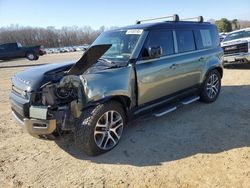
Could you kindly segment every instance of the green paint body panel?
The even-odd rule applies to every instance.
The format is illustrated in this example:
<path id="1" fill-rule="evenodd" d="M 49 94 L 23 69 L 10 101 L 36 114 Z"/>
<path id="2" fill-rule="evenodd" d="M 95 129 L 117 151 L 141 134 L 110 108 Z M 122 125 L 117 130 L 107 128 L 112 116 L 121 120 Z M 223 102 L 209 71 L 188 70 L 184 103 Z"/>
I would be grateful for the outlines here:
<path id="1" fill-rule="evenodd" d="M 222 61 L 223 50 L 220 46 L 208 48 L 209 49 L 198 50 L 182 53 L 178 53 L 178 47 L 174 46 L 177 48 L 177 53 L 158 58 L 143 60 L 140 59 L 140 55 L 147 37 L 149 36 L 150 30 L 146 29 L 143 32 L 130 58 L 130 63 L 125 67 L 102 70 L 95 73 L 85 74 L 81 75 L 81 80 L 84 87 L 84 91 L 86 98 L 86 103 L 91 103 L 100 101 L 106 98 L 111 98 L 115 96 L 123 96 L 130 100 L 130 104 L 129 108 L 131 108 L 145 104 L 193 86 L 201 85 L 206 75 L 211 69 L 218 68 L 222 71 L 223 68 Z M 177 26 L 181 29 L 185 29 L 185 26 Z M 170 29 L 174 31 L 176 27 L 172 26 Z M 194 28 L 199 27 L 196 23 Z M 207 25 L 203 27 L 206 29 Z"/>
<path id="2" fill-rule="evenodd" d="M 216 49 L 210 49 L 191 52 L 163 57 L 144 61 L 142 60 L 135 62 L 135 69 L 131 64 L 125 67 L 112 69 L 103 70 L 96 73 L 82 75 L 81 78 L 84 88 L 86 97 L 86 102 L 95 102 L 108 97 L 121 96 L 128 97 L 133 105 L 141 105 L 190 87 L 196 85 L 200 85 L 203 81 L 207 72 L 212 68 L 222 67 L 221 61 L 222 53 L 221 47 Z M 139 99 L 136 104 L 135 99 Z"/>

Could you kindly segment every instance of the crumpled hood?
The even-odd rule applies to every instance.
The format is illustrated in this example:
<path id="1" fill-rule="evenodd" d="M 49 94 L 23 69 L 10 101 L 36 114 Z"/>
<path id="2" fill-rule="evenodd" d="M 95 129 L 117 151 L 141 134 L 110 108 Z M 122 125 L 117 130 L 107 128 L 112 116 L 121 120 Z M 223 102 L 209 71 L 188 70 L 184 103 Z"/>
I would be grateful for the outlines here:
<path id="1" fill-rule="evenodd" d="M 17 73 L 12 77 L 12 81 L 15 86 L 21 89 L 28 91 L 37 91 L 44 84 L 55 79 L 56 79 L 56 73 L 57 73 L 69 70 L 74 64 L 74 62 L 68 62 L 64 63 L 60 63 L 50 64 L 34 67 L 36 68 L 30 68 L 26 70 Z"/>
<path id="2" fill-rule="evenodd" d="M 75 63 L 75 65 L 71 67 L 71 68 L 67 73 L 67 74 L 72 75 L 78 75 L 82 74 L 89 68 L 94 64 L 95 64 L 100 57 L 113 45 L 109 44 L 105 44 L 103 45 L 95 45 L 90 47 L 84 54 L 80 59 L 79 61 Z"/>
<path id="3" fill-rule="evenodd" d="M 108 44 L 109 45 L 95 45 L 90 47 L 76 63 L 75 62 L 57 63 L 44 65 L 35 67 L 36 68 L 31 68 L 21 72 L 19 72 L 12 77 L 12 81 L 15 86 L 21 89 L 28 91 L 38 91 L 42 85 L 50 81 L 58 81 L 64 76 L 68 74 L 69 75 L 78 75 L 82 74 L 89 68 L 94 64 L 95 64 L 100 57 L 112 46 Z"/>

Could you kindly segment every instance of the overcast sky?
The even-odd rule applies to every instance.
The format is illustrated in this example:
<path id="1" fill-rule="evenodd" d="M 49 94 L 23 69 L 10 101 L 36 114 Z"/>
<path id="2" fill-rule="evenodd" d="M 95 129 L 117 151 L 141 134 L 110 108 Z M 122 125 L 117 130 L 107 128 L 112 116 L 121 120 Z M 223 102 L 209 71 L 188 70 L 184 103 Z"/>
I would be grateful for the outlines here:
<path id="1" fill-rule="evenodd" d="M 218 19 L 224 17 L 230 19 L 238 18 L 244 20 L 250 20 L 250 0 L 239 0 L 235 1 L 231 0 L 160 0 L 125 0 L 121 1 L 115 0 L 92 0 L 88 1 L 82 0 L 67 0 L 69 1 L 57 0 L 0 0 L 0 27 L 12 24 L 18 24 L 24 26 L 39 26 L 43 27 L 52 26 L 59 28 L 63 26 L 71 26 L 75 25 L 80 27 L 86 25 L 90 26 L 96 29 L 102 26 L 122 26 L 134 24 L 136 19 L 143 18 L 148 18 L 174 14 L 174 13 L 178 13 L 180 17 L 191 17 L 200 15 L 204 16 L 205 20 L 214 19 Z"/>

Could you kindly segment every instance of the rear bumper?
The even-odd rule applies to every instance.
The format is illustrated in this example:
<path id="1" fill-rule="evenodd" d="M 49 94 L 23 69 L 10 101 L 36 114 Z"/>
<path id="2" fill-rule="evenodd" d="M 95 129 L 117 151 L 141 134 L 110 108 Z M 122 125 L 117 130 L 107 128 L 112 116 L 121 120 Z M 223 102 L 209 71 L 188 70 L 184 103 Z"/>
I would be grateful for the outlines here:
<path id="1" fill-rule="evenodd" d="M 239 62 L 248 62 L 246 61 L 250 62 L 250 52 L 246 53 L 235 54 L 229 55 L 224 55 L 223 59 L 224 63 L 228 63 Z"/>
<path id="2" fill-rule="evenodd" d="M 56 121 L 55 119 L 51 120 L 47 120 L 31 119 L 27 118 L 21 119 L 12 111 L 12 113 L 15 118 L 20 126 L 24 129 L 31 135 L 36 137 L 40 135 L 46 135 L 50 134 L 54 132 L 56 128 Z"/>

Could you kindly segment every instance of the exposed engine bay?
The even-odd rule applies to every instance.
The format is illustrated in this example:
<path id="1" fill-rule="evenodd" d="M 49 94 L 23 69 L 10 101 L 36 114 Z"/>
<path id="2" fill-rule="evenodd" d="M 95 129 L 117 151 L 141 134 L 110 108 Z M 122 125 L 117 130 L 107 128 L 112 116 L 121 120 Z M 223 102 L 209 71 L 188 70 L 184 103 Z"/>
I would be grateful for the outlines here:
<path id="1" fill-rule="evenodd" d="M 54 83 L 49 82 L 41 87 L 42 91 L 39 93 L 34 93 L 33 96 L 32 105 L 39 105 L 48 107 L 47 119 L 57 119 L 57 125 L 63 130 L 71 130 L 73 127 L 76 118 L 79 118 L 81 110 L 83 106 L 83 92 L 84 90 L 79 76 L 72 75 L 68 75 L 61 78 L 60 82 Z M 32 111 L 31 114 L 32 116 Z"/>
<path id="2" fill-rule="evenodd" d="M 49 83 L 43 86 L 42 89 L 42 104 L 45 105 L 56 106 L 66 104 L 74 100 L 78 100 L 79 96 L 78 98 L 80 88 L 82 88 L 80 80 L 78 76 L 70 75 L 62 78 L 60 82 L 56 83 Z"/>

